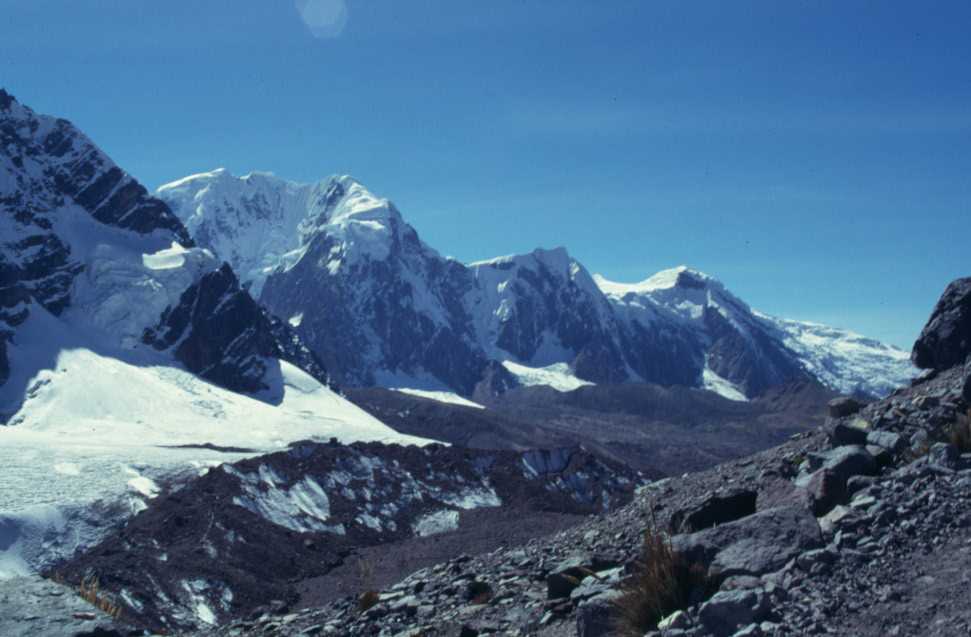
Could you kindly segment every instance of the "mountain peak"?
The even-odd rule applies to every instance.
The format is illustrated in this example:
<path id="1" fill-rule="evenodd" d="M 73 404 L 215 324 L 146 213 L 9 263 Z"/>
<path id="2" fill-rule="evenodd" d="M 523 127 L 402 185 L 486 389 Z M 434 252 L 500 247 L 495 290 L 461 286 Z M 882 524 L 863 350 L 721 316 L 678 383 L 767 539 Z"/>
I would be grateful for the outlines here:
<path id="1" fill-rule="evenodd" d="M 683 265 L 660 271 L 644 280 L 636 283 L 623 283 L 611 281 L 599 274 L 594 274 L 594 279 L 601 291 L 610 296 L 621 297 L 631 294 L 640 295 L 653 293 L 664 290 L 681 289 L 703 289 L 711 286 L 724 287 L 718 280 L 702 272 Z"/>

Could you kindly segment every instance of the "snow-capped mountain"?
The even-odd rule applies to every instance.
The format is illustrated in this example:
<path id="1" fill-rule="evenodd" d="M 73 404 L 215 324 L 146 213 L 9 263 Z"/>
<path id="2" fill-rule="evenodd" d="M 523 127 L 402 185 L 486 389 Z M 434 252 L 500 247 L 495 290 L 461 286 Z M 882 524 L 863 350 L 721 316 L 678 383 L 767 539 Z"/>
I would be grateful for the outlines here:
<path id="1" fill-rule="evenodd" d="M 220 459 L 208 446 L 227 447 L 244 456 L 309 438 L 424 442 L 397 434 L 329 389 L 325 369 L 287 324 L 269 315 L 242 289 L 232 269 L 192 241 L 185 227 L 164 202 L 152 196 L 66 120 L 38 115 L 0 89 L 0 467 L 0 524 L 6 531 L 0 553 L 0 575 L 38 565 L 26 555 L 50 560 L 76 546 L 53 547 L 54 537 L 71 525 L 72 534 L 83 535 L 93 516 L 68 526 L 66 509 L 130 493 L 137 503 L 157 492 L 154 482 Z M 43 546 L 28 543 L 54 529 Z M 41 504 L 59 507 L 36 511 Z"/>
<path id="2" fill-rule="evenodd" d="M 913 373 L 904 353 L 845 331 L 778 319 L 755 312 L 712 277 L 683 267 L 664 271 L 638 284 L 620 284 L 592 275 L 562 247 L 464 265 L 427 246 L 389 200 L 375 196 L 349 176 L 334 177 L 312 184 L 296 184 L 263 172 L 237 177 L 221 169 L 166 184 L 156 192 L 186 224 L 197 242 L 229 261 L 270 311 L 288 320 L 298 334 L 343 384 L 453 390 L 464 395 L 499 392 L 517 384 L 535 384 L 544 377 L 561 389 L 583 384 L 637 381 L 705 387 L 737 400 L 755 396 L 774 386 L 813 377 L 838 390 L 879 394 L 907 380 Z"/>

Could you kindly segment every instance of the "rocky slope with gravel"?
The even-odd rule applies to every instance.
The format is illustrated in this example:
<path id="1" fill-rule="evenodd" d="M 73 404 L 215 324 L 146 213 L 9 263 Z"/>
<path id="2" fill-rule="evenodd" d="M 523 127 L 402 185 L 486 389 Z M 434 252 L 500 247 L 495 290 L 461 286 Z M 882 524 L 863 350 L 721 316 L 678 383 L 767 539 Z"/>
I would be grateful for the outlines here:
<path id="1" fill-rule="evenodd" d="M 886 399 L 865 406 L 851 399 L 836 399 L 824 428 L 795 436 L 779 447 L 702 472 L 656 482 L 642 489 L 628 506 L 546 537 L 476 555 L 465 555 L 422 569 L 362 600 L 356 595 L 322 606 L 254 617 L 220 628 L 220 635 L 288 634 L 422 636 L 447 635 L 580 635 L 647 634 L 660 636 L 852 634 L 865 635 L 968 635 L 971 617 L 964 599 L 971 563 L 971 457 L 966 417 L 971 399 L 971 334 L 960 335 L 969 298 L 964 280 L 949 288 L 928 327 L 915 348 L 915 362 L 929 368 L 912 386 L 899 389 Z M 621 633 L 619 608 L 629 601 L 630 582 L 652 555 L 641 555 L 642 536 L 649 527 L 666 530 L 672 548 L 705 576 L 705 586 L 694 589 L 685 608 L 656 619 L 659 625 Z M 920 352 L 939 342 L 954 343 L 944 357 L 927 362 Z"/>

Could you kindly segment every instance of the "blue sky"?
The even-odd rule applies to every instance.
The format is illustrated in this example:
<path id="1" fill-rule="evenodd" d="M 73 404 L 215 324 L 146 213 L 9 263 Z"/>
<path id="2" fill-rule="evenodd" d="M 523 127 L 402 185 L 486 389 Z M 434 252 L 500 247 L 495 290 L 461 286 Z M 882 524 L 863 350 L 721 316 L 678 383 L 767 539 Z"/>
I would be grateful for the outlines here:
<path id="1" fill-rule="evenodd" d="M 838 1 L 690 2 L 527 0 L 486 2 L 347 0 L 299 0 L 306 15 L 338 18 L 311 29 L 291 1 L 192 2 L 0 0 L 0 84 L 35 110 L 72 119 L 119 163 L 149 186 L 223 165 L 237 174 L 261 169 L 304 182 L 335 173 L 350 173 L 395 203 L 428 243 L 465 261 L 563 244 L 592 271 L 627 282 L 682 263 L 714 274 L 753 306 L 769 313 L 839 325 L 909 348 L 945 284 L 971 270 L 971 3 Z"/>

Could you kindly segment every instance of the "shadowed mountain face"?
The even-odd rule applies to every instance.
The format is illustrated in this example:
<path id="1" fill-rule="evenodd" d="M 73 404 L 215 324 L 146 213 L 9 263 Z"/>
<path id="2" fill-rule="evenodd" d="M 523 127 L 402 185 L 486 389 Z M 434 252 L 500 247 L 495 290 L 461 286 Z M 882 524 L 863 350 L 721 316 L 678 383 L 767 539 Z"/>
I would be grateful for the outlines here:
<path id="1" fill-rule="evenodd" d="M 774 387 L 814 379 L 842 393 L 884 394 L 913 375 L 906 353 L 844 330 L 774 318 L 755 312 L 712 277 L 683 267 L 664 271 L 638 284 L 619 284 L 592 275 L 561 247 L 466 265 L 442 256 L 423 242 L 390 201 L 375 196 L 349 176 L 335 177 L 312 184 L 298 184 L 257 172 L 238 179 L 222 169 L 185 178 L 160 188 L 157 195 L 168 202 L 198 242 L 229 261 L 245 283 L 273 313 L 286 319 L 342 384 L 353 386 L 406 386 L 433 389 L 448 388 L 467 397 L 485 389 L 493 393 L 518 384 L 532 384 L 529 378 L 556 364 L 580 380 L 597 383 L 641 382 L 709 388 L 735 399 L 753 398 Z M 505 364 L 508 374 L 496 373 Z"/>

